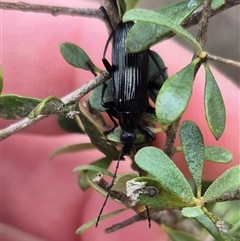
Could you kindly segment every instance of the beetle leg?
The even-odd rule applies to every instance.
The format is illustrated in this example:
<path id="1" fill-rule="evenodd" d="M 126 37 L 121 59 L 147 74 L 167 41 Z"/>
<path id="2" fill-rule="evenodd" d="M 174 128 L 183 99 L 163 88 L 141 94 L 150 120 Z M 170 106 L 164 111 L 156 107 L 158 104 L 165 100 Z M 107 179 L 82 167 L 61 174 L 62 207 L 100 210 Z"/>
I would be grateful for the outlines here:
<path id="1" fill-rule="evenodd" d="M 144 126 L 140 125 L 136 128 L 140 131 L 140 132 L 147 136 L 150 140 L 151 141 L 155 140 L 156 138 L 153 132 L 148 128 Z"/>
<path id="2" fill-rule="evenodd" d="M 109 17 L 107 13 L 105 8 L 103 6 L 99 6 L 101 7 L 99 8 L 102 12 L 104 16 L 106 21 L 109 25 L 113 31 L 114 31 L 114 30 Z"/>
<path id="3" fill-rule="evenodd" d="M 86 63 L 87 66 L 89 67 L 90 71 L 94 76 L 95 78 L 97 75 L 97 74 L 93 68 L 92 67 L 90 63 Z"/>
<path id="4" fill-rule="evenodd" d="M 103 54 L 102 61 L 107 71 L 111 74 L 113 73 L 113 70 L 111 65 L 106 58 L 106 54 L 108 46 L 110 42 L 113 37 L 115 32 L 113 31 L 110 35 L 106 43 Z"/>
<path id="5" fill-rule="evenodd" d="M 152 114 L 155 114 L 155 108 L 149 105 L 149 106 L 145 112 Z"/>
<path id="6" fill-rule="evenodd" d="M 117 122 L 114 118 L 114 117 L 117 118 L 118 114 L 118 113 L 115 107 L 114 102 L 104 102 L 106 103 L 102 103 L 102 105 L 106 110 L 106 112 L 111 120 L 113 122 L 114 126 L 108 130 L 104 131 L 105 136 L 106 135 L 114 131 L 115 128 L 118 127 L 118 123 Z"/>

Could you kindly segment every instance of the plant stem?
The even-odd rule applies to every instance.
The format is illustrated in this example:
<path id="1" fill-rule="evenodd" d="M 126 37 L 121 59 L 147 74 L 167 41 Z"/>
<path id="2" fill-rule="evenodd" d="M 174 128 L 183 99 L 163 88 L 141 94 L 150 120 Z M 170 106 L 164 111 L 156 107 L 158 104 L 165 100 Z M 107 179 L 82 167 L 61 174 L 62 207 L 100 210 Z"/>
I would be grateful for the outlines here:
<path id="1" fill-rule="evenodd" d="M 164 148 L 164 152 L 170 157 L 168 158 L 172 158 L 172 157 L 174 154 L 176 150 L 175 149 L 174 144 L 176 137 L 176 132 L 177 132 L 180 119 L 178 119 L 178 120 L 171 124 L 167 130 L 166 133 L 166 140 Z"/>
<path id="2" fill-rule="evenodd" d="M 107 72 L 103 72 L 98 76 L 90 81 L 86 84 L 82 86 L 78 89 L 64 97 L 61 100 L 67 105 L 77 102 L 85 95 L 95 88 L 100 85 L 104 82 L 109 79 L 109 73 Z M 49 117 L 46 115 L 39 115 L 39 116 L 33 119 L 26 118 L 0 131 L 0 141 L 1 141 L 20 131 L 21 130 L 26 128 L 47 117 Z"/>
<path id="3" fill-rule="evenodd" d="M 134 216 L 123 221 L 119 223 L 115 224 L 110 227 L 105 229 L 105 232 L 108 233 L 114 232 L 118 230 L 128 226 L 136 222 L 144 220 L 144 219 L 146 219 L 141 216 L 137 214 L 138 215 L 134 215 Z"/>
<path id="4" fill-rule="evenodd" d="M 73 8 L 57 6 L 52 6 L 36 4 L 32 4 L 23 2 L 14 3 L 10 2 L 2 2 L 1 0 L 0 4 L 0 8 L 6 10 L 17 10 L 27 12 L 43 13 L 50 14 L 54 16 L 62 15 L 79 16 L 93 17 L 103 19 L 103 13 L 99 9 L 81 8 Z"/>
<path id="5" fill-rule="evenodd" d="M 211 15 L 211 4 L 212 0 L 205 0 L 203 4 L 203 5 L 202 15 L 199 21 L 199 27 L 198 31 L 197 40 L 200 44 L 203 50 L 205 50 L 205 48 L 207 40 L 207 33 L 209 21 L 209 19 Z"/>
<path id="6" fill-rule="evenodd" d="M 232 66 L 240 68 L 240 62 L 235 61 L 228 59 L 227 59 L 220 57 L 209 54 L 207 54 L 207 58 L 208 60 L 212 60 L 218 62 L 230 65 L 232 65 Z"/>

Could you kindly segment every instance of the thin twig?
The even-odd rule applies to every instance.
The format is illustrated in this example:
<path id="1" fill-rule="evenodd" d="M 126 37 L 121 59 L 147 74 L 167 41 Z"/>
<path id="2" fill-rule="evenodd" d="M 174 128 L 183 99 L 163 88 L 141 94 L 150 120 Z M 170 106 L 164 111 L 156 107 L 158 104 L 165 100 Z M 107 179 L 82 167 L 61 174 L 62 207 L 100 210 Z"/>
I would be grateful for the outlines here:
<path id="1" fill-rule="evenodd" d="M 205 0 L 203 4 L 203 8 L 202 15 L 199 21 L 199 26 L 197 38 L 196 38 L 199 43 L 203 49 L 204 51 L 205 49 L 205 48 L 207 40 L 207 33 L 209 21 L 209 19 L 211 15 L 211 4 L 212 0 Z"/>
<path id="2" fill-rule="evenodd" d="M 81 87 L 73 92 L 62 98 L 61 100 L 67 105 L 77 102 L 85 95 L 105 81 L 109 79 L 109 73 L 107 72 L 102 72 L 102 74 L 98 76 Z M 1 141 L 25 128 L 26 128 L 47 117 L 49 117 L 46 115 L 41 115 L 33 119 L 26 118 L 22 120 L 21 121 L 9 126 L 6 128 L 0 131 L 0 141 Z"/>
<path id="3" fill-rule="evenodd" d="M 118 9 L 116 4 L 116 0 L 101 0 L 101 3 L 104 8 L 106 11 L 108 15 L 110 21 L 113 28 L 115 29 L 117 25 L 120 21 L 119 15 L 118 13 Z"/>
<path id="4" fill-rule="evenodd" d="M 187 19 L 182 25 L 183 27 L 187 28 L 195 25 L 198 24 L 199 21 L 202 15 L 203 8 L 201 7 L 200 7 L 188 18 Z M 240 4 L 240 0 L 226 0 L 224 4 L 222 6 L 217 9 L 212 9 L 211 14 L 211 18 L 219 13 L 231 8 Z"/>
<path id="5" fill-rule="evenodd" d="M 130 225 L 139 221 L 141 221 L 145 220 L 141 215 L 140 217 L 137 213 L 137 215 L 134 215 L 134 216 L 123 221 L 113 225 L 110 227 L 105 229 L 105 232 L 108 233 L 114 232 Z"/>
<path id="6" fill-rule="evenodd" d="M 178 119 L 178 120 L 174 122 L 174 123 L 169 126 L 166 132 L 166 140 L 164 148 L 164 152 L 170 157 L 168 158 L 172 158 L 173 154 L 174 156 L 175 150 L 174 144 L 176 136 L 176 132 L 177 132 L 180 119 Z"/>
<path id="7" fill-rule="evenodd" d="M 220 57 L 212 55 L 208 53 L 207 55 L 207 59 L 210 60 L 211 60 L 222 63 L 234 66 L 235 67 L 236 67 L 240 68 L 240 62 L 235 61 L 228 59 L 227 59 Z"/>
<path id="8" fill-rule="evenodd" d="M 15 3 L 9 2 L 0 2 L 0 8 L 6 10 L 18 10 L 26 12 L 44 13 L 53 15 L 54 16 L 62 15 L 79 16 L 93 17 L 103 19 L 103 14 L 99 9 L 81 8 L 73 8 L 57 6 L 51 6 L 45 5 L 33 4 L 22 2 Z"/>

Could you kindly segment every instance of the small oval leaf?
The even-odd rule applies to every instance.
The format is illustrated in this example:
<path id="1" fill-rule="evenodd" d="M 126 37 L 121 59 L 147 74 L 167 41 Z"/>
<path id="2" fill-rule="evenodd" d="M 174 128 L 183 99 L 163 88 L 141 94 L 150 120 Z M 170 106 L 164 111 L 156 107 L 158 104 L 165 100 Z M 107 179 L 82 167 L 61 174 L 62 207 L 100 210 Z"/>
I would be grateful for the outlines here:
<path id="1" fill-rule="evenodd" d="M 126 191 L 126 182 L 133 179 L 137 177 L 138 175 L 135 173 L 126 172 L 126 173 L 121 174 L 116 177 L 114 183 L 113 188 L 112 186 L 111 190 L 114 191 L 125 193 Z"/>
<path id="2" fill-rule="evenodd" d="M 73 173 L 76 174 L 77 172 L 88 171 L 93 171 L 97 173 L 101 173 L 107 175 L 111 177 L 113 176 L 113 174 L 105 169 L 98 166 L 92 165 L 84 165 L 74 168 Z"/>
<path id="3" fill-rule="evenodd" d="M 93 185 L 93 181 L 94 177 L 100 172 L 92 171 L 88 171 L 84 170 L 86 171 L 81 171 L 79 174 L 78 183 L 81 189 L 85 191 L 87 189 L 91 186 L 100 193 L 104 195 L 106 194 L 103 190 L 94 183 Z M 107 170 L 112 161 L 112 160 L 106 157 L 105 157 L 91 163 L 89 164 L 91 165 L 99 167 Z"/>
<path id="4" fill-rule="evenodd" d="M 164 188 L 169 191 L 175 194 L 185 202 L 192 203 L 194 197 L 193 193 L 189 184 L 183 175 L 170 158 L 162 151 L 157 148 L 153 147 L 146 147 L 139 150 L 135 156 L 135 161 L 138 166 L 143 170 L 147 171 L 149 177 L 152 177 L 159 181 Z"/>
<path id="5" fill-rule="evenodd" d="M 149 50 L 149 96 L 153 101 L 155 104 L 156 98 L 157 96 L 159 91 L 166 79 L 168 79 L 167 69 L 163 60 L 158 53 L 157 53 L 153 51 Z"/>
<path id="6" fill-rule="evenodd" d="M 222 148 L 213 146 L 205 146 L 204 149 L 204 159 L 207 161 L 215 162 L 220 163 L 228 163 L 232 161 L 232 154 L 228 151 Z"/>
<path id="7" fill-rule="evenodd" d="M 178 119 L 183 113 L 187 107 L 189 101 L 192 93 L 192 87 L 195 75 L 195 68 L 200 59 L 196 59 L 174 75 L 167 79 L 160 90 L 156 102 L 156 114 L 159 121 L 163 126 L 168 125 L 172 123 Z"/>
<path id="8" fill-rule="evenodd" d="M 102 105 L 102 101 L 103 103 L 112 102 L 113 100 L 113 83 L 112 79 L 109 79 L 109 80 L 105 82 L 106 86 L 107 86 L 104 93 L 103 99 L 102 100 L 102 95 L 104 84 L 101 85 L 96 87 L 93 91 L 89 99 L 89 104 L 90 102 L 91 107 L 98 111 L 103 112 L 107 111 L 106 110 Z"/>
<path id="9" fill-rule="evenodd" d="M 215 225 L 209 217 L 205 214 L 200 216 L 193 218 L 197 221 L 212 235 L 215 239 L 215 240 L 222 241 L 227 241 L 223 239 L 220 234 L 218 229 L 217 229 Z"/>
<path id="10" fill-rule="evenodd" d="M 179 132 L 179 135 L 183 151 L 184 156 L 187 163 L 188 168 L 196 186 L 198 198 L 199 197 L 201 196 L 201 190 L 202 176 L 204 157 L 204 147 L 203 138 L 199 128 L 198 127 L 194 122 L 188 121 L 186 121 L 181 124 Z"/>
<path id="11" fill-rule="evenodd" d="M 71 65 L 75 67 L 79 68 L 93 72 L 101 72 L 102 70 L 95 66 L 95 65 L 88 56 L 83 49 L 76 45 L 71 43 L 64 43 L 60 45 L 60 51 L 64 59 Z"/>
<path id="12" fill-rule="evenodd" d="M 63 147 L 56 150 L 52 152 L 50 156 L 50 160 L 51 160 L 57 156 L 57 155 L 69 153 L 73 153 L 87 150 L 92 149 L 96 148 L 95 147 L 92 143 L 79 143 L 81 144 L 76 144 Z"/>
<path id="13" fill-rule="evenodd" d="M 31 98 L 15 95 L 1 95 L 0 98 L 0 117 L 4 119 L 17 119 L 27 117 L 32 110 L 42 101 L 38 99 Z"/>
<path id="14" fill-rule="evenodd" d="M 239 189 L 240 187 L 240 165 L 236 166 L 235 166 L 229 169 L 225 172 L 212 183 L 209 187 L 204 194 L 203 199 L 204 197 L 204 202 L 208 202 L 216 199 L 227 193 L 235 191 Z"/>
<path id="15" fill-rule="evenodd" d="M 68 118 L 67 117 L 60 114 L 57 115 L 57 120 L 60 127 L 64 130 L 71 133 L 79 133 L 83 134 L 85 133 L 81 128 L 81 127 L 76 119 L 77 118 L 72 119 Z"/>
<path id="16" fill-rule="evenodd" d="M 134 191 L 136 190 L 131 190 L 132 194 L 133 197 L 137 199 L 133 201 L 136 201 L 151 208 L 155 208 L 170 209 L 180 208 L 189 206 L 193 206 L 195 204 L 192 202 L 187 202 L 185 201 L 175 193 L 167 189 L 157 180 L 153 178 L 147 177 L 137 177 L 127 182 L 128 187 L 130 186 L 132 182 L 139 183 L 146 183 L 144 188 Z M 146 192 L 146 191 L 148 187 L 155 187 L 157 191 L 156 195 L 152 196 L 149 196 Z M 131 193 L 127 193 L 128 196 Z"/>
<path id="17" fill-rule="evenodd" d="M 186 207 L 182 209 L 181 212 L 184 217 L 193 218 L 191 217 L 196 217 L 204 215 L 204 214 L 203 210 L 199 207 Z"/>
<path id="18" fill-rule="evenodd" d="M 147 22 L 139 21 L 131 28 L 128 34 L 126 41 L 126 46 L 130 52 L 139 52 L 148 49 L 153 45 L 167 37 L 168 37 L 173 33 L 168 29 L 163 27 L 159 27 L 159 25 Z M 155 11 L 163 17 L 167 19 L 171 19 L 174 23 L 179 25 L 183 23 L 192 13 L 195 9 L 199 7 L 203 2 L 202 0 L 194 0 L 194 4 L 189 4 L 189 1 L 185 1 L 164 7 Z M 151 38 L 148 37 L 151 36 Z"/>
<path id="19" fill-rule="evenodd" d="M 226 123 L 226 115 L 224 103 L 222 97 L 220 90 L 212 73 L 209 67 L 205 64 L 206 81 L 205 84 L 204 102 L 206 119 L 209 127 L 212 133 L 217 140 L 220 138 L 224 131 Z"/>
<path id="20" fill-rule="evenodd" d="M 161 26 L 168 29 L 184 39 L 190 43 L 197 49 L 198 53 L 199 54 L 203 51 L 200 45 L 191 34 L 190 34 L 183 28 L 181 26 L 170 19 L 165 17 L 158 13 L 153 11 L 142 9 L 134 9 L 125 13 L 123 17 L 123 22 L 132 21 L 143 21 L 153 23 Z"/>

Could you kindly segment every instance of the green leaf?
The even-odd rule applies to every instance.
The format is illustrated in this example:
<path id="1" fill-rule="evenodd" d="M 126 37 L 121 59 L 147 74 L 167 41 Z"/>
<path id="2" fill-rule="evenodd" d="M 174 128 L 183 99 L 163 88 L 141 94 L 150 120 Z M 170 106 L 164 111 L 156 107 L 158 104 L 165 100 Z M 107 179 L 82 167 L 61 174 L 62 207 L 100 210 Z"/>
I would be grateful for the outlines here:
<path id="1" fill-rule="evenodd" d="M 137 177 L 127 182 L 127 196 L 129 196 L 129 199 L 134 201 L 134 205 L 136 201 L 150 208 L 152 208 L 171 209 L 180 208 L 188 206 L 192 206 L 195 204 L 192 202 L 187 202 L 180 197 L 175 192 L 171 191 L 163 186 L 161 182 L 160 182 L 156 179 L 148 177 Z M 157 189 L 157 194 L 153 196 L 147 195 L 146 191 L 148 187 L 153 188 Z M 143 186 L 140 185 L 144 185 L 144 188 L 138 188 Z"/>
<path id="2" fill-rule="evenodd" d="M 96 224 L 97 220 L 97 218 L 95 218 L 90 221 L 86 223 L 80 227 L 76 230 L 76 234 L 80 235 L 81 234 L 86 230 L 95 224 Z M 100 220 L 103 220 L 116 215 L 126 210 L 126 208 L 122 208 L 124 209 L 120 209 L 110 213 L 103 215 L 101 215 Z"/>
<path id="3" fill-rule="evenodd" d="M 172 241 L 200 241 L 197 237 L 192 235 L 192 234 L 177 230 L 175 230 L 164 225 L 161 225 L 161 226 L 163 229 L 168 235 L 171 240 Z"/>
<path id="4" fill-rule="evenodd" d="M 113 188 L 112 186 L 111 190 L 114 191 L 125 193 L 126 191 L 126 185 L 127 181 L 131 180 L 137 177 L 138 177 L 138 175 L 134 173 L 127 172 L 122 174 L 121 174 L 116 177 L 114 183 Z"/>
<path id="5" fill-rule="evenodd" d="M 224 240 L 221 236 L 218 229 L 217 229 L 215 225 L 208 216 L 204 214 L 204 215 L 193 218 L 202 225 L 217 241 L 224 241 Z"/>
<path id="6" fill-rule="evenodd" d="M 126 5 L 126 1 L 121 1 L 117 0 L 116 3 L 117 4 L 118 12 L 120 19 L 121 19 L 123 15 L 126 11 L 127 7 Z"/>
<path id="7" fill-rule="evenodd" d="M 2 65 L 0 65 L 0 95 L 2 93 L 3 87 L 3 76 Z"/>
<path id="8" fill-rule="evenodd" d="M 89 102 L 92 108 L 98 111 L 104 112 L 107 110 L 102 106 L 102 102 L 104 103 L 108 102 L 112 102 L 113 100 L 113 83 L 112 79 L 109 79 L 109 80 L 105 82 L 106 86 L 107 86 L 104 93 L 103 99 L 102 101 L 102 96 L 103 88 L 104 84 L 101 85 L 95 88 L 92 93 L 89 99 Z"/>
<path id="9" fill-rule="evenodd" d="M 57 120 L 60 127 L 64 130 L 68 132 L 75 133 L 79 133 L 84 134 L 85 132 L 83 131 L 78 123 L 76 118 L 72 119 L 66 117 L 60 114 L 57 115 Z"/>
<path id="10" fill-rule="evenodd" d="M 80 111 L 79 116 L 84 127 L 85 131 L 88 135 L 90 139 L 92 144 L 100 151 L 105 154 L 108 158 L 115 160 L 118 159 L 119 153 L 119 152 L 113 144 L 109 142 L 105 136 L 94 123 L 94 121 L 93 119 L 89 119 L 91 118 L 89 114 L 87 117 L 87 112 L 84 112 L 83 114 L 84 109 L 81 105 L 80 107 Z"/>
<path id="11" fill-rule="evenodd" d="M 228 163 L 232 161 L 232 154 L 228 151 L 222 148 L 213 146 L 205 146 L 204 149 L 204 159 L 207 161 L 215 162 L 220 163 Z"/>
<path id="12" fill-rule="evenodd" d="M 204 202 L 208 202 L 216 199 L 222 196 L 227 193 L 235 191 L 240 188 L 240 165 L 236 166 L 235 166 L 229 169 L 225 172 L 212 183 L 209 187 L 204 194 L 203 199 L 204 197 Z"/>
<path id="13" fill-rule="evenodd" d="M 206 79 L 205 88 L 204 99 L 205 113 L 207 122 L 210 129 L 212 133 L 217 140 L 221 137 L 225 128 L 226 122 L 226 115 L 225 108 L 221 93 L 214 77 L 211 72 L 210 68 L 206 65 L 205 64 Z"/>
<path id="14" fill-rule="evenodd" d="M 109 176 L 113 177 L 113 174 L 105 169 L 105 166 L 112 161 L 108 158 L 104 158 L 97 161 L 98 162 L 99 162 L 101 161 L 105 163 L 101 165 L 104 167 L 96 166 L 96 164 L 92 165 L 87 165 L 78 167 L 73 170 L 73 173 L 75 173 L 79 172 L 79 175 L 78 182 L 80 186 L 83 190 L 86 190 L 89 186 L 93 188 L 94 190 L 100 194 L 105 197 L 107 196 L 107 191 L 101 187 L 100 188 L 99 183 L 104 174 Z M 114 197 L 110 197 L 110 199 L 111 199 L 119 203 L 120 203 L 120 201 Z"/>
<path id="15" fill-rule="evenodd" d="M 239 240 L 240 238 L 240 220 L 235 223 L 230 231 L 230 234 L 233 235 L 233 236 L 238 238 Z M 238 204 L 238 208 L 239 210 L 239 206 Z"/>
<path id="16" fill-rule="evenodd" d="M 170 124 L 177 120 L 183 113 L 187 107 L 192 93 L 192 89 L 193 83 L 195 76 L 195 68 L 200 59 L 196 59 L 174 75 L 167 79 L 160 90 L 156 102 L 156 114 L 162 126 Z"/>
<path id="17" fill-rule="evenodd" d="M 168 29 L 163 27 L 159 27 L 159 25 L 147 22 L 139 21 L 131 28 L 128 34 L 126 41 L 126 46 L 130 52 L 139 52 L 148 49 L 153 45 L 167 37 L 168 37 L 173 33 Z M 203 0 L 194 0 L 194 4 L 190 4 L 189 1 L 185 1 L 164 7 L 155 11 L 158 13 L 164 18 L 172 20 L 175 24 L 179 25 L 183 23 L 192 13 L 192 12 L 202 4 Z M 151 36 L 151 38 L 148 37 Z"/>
<path id="18" fill-rule="evenodd" d="M 78 183 L 81 189 L 85 191 L 89 187 L 94 185 L 95 189 L 100 189 L 93 181 L 94 177 L 100 172 L 92 171 L 86 171 L 86 170 L 79 173 Z M 112 160 L 106 157 L 105 157 L 91 163 L 89 164 L 91 165 L 99 167 L 104 169 L 107 170 L 110 165 L 112 161 Z M 103 192 L 101 192 L 102 195 L 106 194 Z"/>
<path id="19" fill-rule="evenodd" d="M 102 70 L 97 67 L 91 60 L 87 54 L 86 55 L 85 51 L 78 46 L 74 44 L 65 42 L 67 43 L 60 44 L 60 51 L 64 59 L 71 65 L 75 67 L 79 68 L 93 72 L 101 72 Z"/>
<path id="20" fill-rule="evenodd" d="M 51 160 L 56 157 L 56 156 L 61 154 L 72 153 L 93 149 L 96 147 L 91 143 L 78 143 L 80 144 L 75 144 L 66 146 L 58 149 L 52 152 L 50 156 L 50 158 Z"/>
<path id="21" fill-rule="evenodd" d="M 29 113 L 28 117 L 29 119 L 33 119 L 40 115 L 47 115 L 59 113 L 59 110 L 61 110 L 65 104 L 62 101 L 62 100 L 54 96 L 49 96 L 42 101 Z"/>
<path id="22" fill-rule="evenodd" d="M 135 161 L 138 166 L 143 170 L 147 171 L 149 177 L 152 177 L 159 181 L 164 188 L 165 189 L 177 195 L 183 201 L 187 203 L 192 203 L 194 199 L 194 196 L 192 192 L 191 188 L 189 184 L 183 175 L 170 158 L 162 151 L 154 147 L 146 147 L 139 150 L 135 156 Z"/>
<path id="23" fill-rule="evenodd" d="M 181 124 L 179 134 L 182 147 L 184 156 L 187 163 L 188 168 L 196 186 L 198 197 L 202 196 L 201 195 L 201 188 L 202 176 L 204 157 L 204 147 L 203 138 L 199 128 L 198 127 L 194 122 L 188 121 L 186 121 Z"/>
<path id="24" fill-rule="evenodd" d="M 192 218 L 193 217 L 197 217 L 203 215 L 204 215 L 204 214 L 203 210 L 199 207 L 186 207 L 182 209 L 181 212 L 184 217 Z"/>
<path id="25" fill-rule="evenodd" d="M 107 175 L 111 177 L 113 176 L 113 174 L 105 169 L 98 166 L 92 165 L 84 165 L 74 168 L 73 173 L 76 174 L 77 172 L 88 171 L 93 171 L 97 173 L 101 173 Z"/>
<path id="26" fill-rule="evenodd" d="M 225 0 L 212 0 L 211 7 L 214 11 L 215 10 L 219 8 L 224 4 L 225 4 Z"/>
<path id="27" fill-rule="evenodd" d="M 162 86 L 166 79 L 168 79 L 167 69 L 164 62 L 158 53 L 157 53 L 153 51 L 149 50 L 150 53 L 149 58 L 149 82 L 150 88 L 149 95 L 150 97 L 153 101 L 155 103 L 159 90 Z M 155 86 L 151 86 L 152 82 Z M 161 71 L 161 73 L 159 73 L 159 68 Z M 156 65 L 157 62 L 158 66 Z M 154 59 L 154 60 L 152 59 L 153 57 Z"/>
<path id="28" fill-rule="evenodd" d="M 31 98 L 15 95 L 1 95 L 0 98 L 0 117 L 4 119 L 17 119 L 27 117 L 32 110 L 33 109 L 41 102 L 41 100 L 33 98 Z"/>
<path id="29" fill-rule="evenodd" d="M 132 21 L 143 21 L 152 23 L 157 24 L 168 29 L 184 39 L 190 43 L 197 49 L 199 55 L 202 51 L 203 51 L 200 45 L 194 38 L 191 34 L 190 34 L 183 28 L 170 19 L 165 17 L 160 14 L 153 11 L 142 9 L 134 9 L 125 13 L 123 17 L 123 22 Z M 126 38 L 126 42 L 127 44 L 127 40 Z"/>
<path id="30" fill-rule="evenodd" d="M 148 121 L 158 123 L 158 120 L 156 115 L 151 113 L 145 112 L 144 111 L 142 118 L 148 120 Z M 152 132 L 156 133 L 161 132 L 159 129 L 159 128 L 153 128 L 157 130 Z M 154 127 L 154 125 L 151 125 L 152 128 L 152 126 Z M 164 129 L 163 131 L 165 131 Z"/>
<path id="31" fill-rule="evenodd" d="M 141 1 L 142 0 L 125 0 L 126 4 L 126 10 L 128 11 L 136 7 Z"/>

